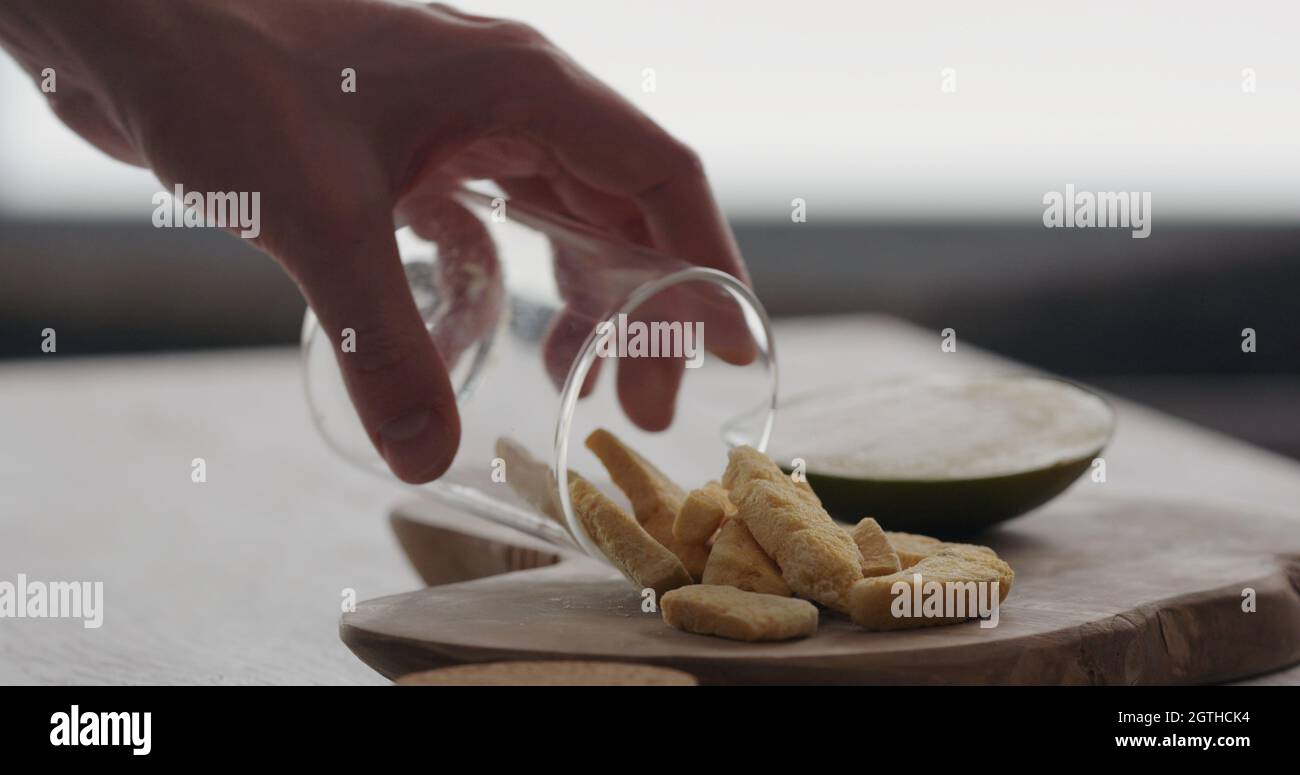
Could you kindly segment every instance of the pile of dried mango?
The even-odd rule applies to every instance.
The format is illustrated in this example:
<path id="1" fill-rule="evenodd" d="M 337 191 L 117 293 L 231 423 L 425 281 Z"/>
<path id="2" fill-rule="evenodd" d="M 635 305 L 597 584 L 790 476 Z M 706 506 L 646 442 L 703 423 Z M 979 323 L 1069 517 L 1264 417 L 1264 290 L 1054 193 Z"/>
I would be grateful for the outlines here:
<path id="1" fill-rule="evenodd" d="M 783 640 L 811 635 L 817 630 L 820 606 L 848 617 L 867 630 L 888 630 L 956 623 L 972 616 L 900 617 L 890 611 L 899 582 L 909 588 L 917 582 L 997 584 L 998 601 L 1006 598 L 1014 578 L 1013 570 L 989 548 L 885 530 L 869 517 L 849 529 L 832 520 L 807 482 L 795 481 L 764 454 L 744 445 L 731 450 L 723 478 L 688 493 L 608 431 L 597 430 L 585 441 L 632 504 L 633 516 L 577 473 L 569 472 L 570 495 L 575 514 L 589 537 L 637 589 L 654 588 L 666 623 L 684 631 L 747 641 Z M 533 498 L 534 504 L 558 517 L 557 503 Z M 526 482 L 520 491 L 538 492 Z M 506 449 L 517 462 L 519 451 Z"/>

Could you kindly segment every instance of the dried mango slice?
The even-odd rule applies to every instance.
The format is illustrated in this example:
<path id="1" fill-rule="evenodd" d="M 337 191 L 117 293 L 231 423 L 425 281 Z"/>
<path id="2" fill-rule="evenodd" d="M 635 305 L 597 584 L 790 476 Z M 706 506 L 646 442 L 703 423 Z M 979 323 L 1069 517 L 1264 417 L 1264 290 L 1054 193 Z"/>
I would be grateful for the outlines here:
<path id="1" fill-rule="evenodd" d="M 686 543 L 697 544 L 704 544 L 716 533 L 723 521 L 736 513 L 736 509 L 730 501 L 727 491 L 717 482 L 710 482 L 702 487 L 688 493 L 674 521 L 672 531 L 675 538 Z"/>
<path id="2" fill-rule="evenodd" d="M 915 565 L 925 558 L 932 556 L 945 549 L 955 549 L 964 552 L 996 558 L 997 554 L 987 547 L 969 544 L 949 543 L 927 536 L 917 534 L 889 531 L 885 531 L 885 536 L 898 555 L 902 570 Z"/>
<path id="3" fill-rule="evenodd" d="M 901 570 L 900 558 L 876 520 L 872 518 L 864 518 L 849 531 L 862 556 L 864 575 L 869 577 L 891 574 Z"/>
<path id="4" fill-rule="evenodd" d="M 613 481 L 628 497 L 637 520 L 652 537 L 678 557 L 693 578 L 698 579 L 702 576 L 709 552 L 708 546 L 680 541 L 673 534 L 673 525 L 685 499 L 685 492 L 654 466 L 624 444 L 611 433 L 603 429 L 598 429 L 587 436 L 586 445 L 601 461 Z"/>
<path id="5" fill-rule="evenodd" d="M 732 492 L 752 480 L 762 480 L 777 483 L 787 483 L 792 485 L 804 496 L 820 507 L 821 501 L 806 481 L 795 481 L 783 471 L 768 456 L 752 447 L 741 445 L 730 450 L 728 464 L 721 482 L 722 487 Z"/>
<path id="6" fill-rule="evenodd" d="M 750 479 L 731 493 L 738 510 L 737 518 L 742 521 L 765 552 L 780 567 L 783 578 L 796 594 L 842 612 L 847 612 L 847 594 L 854 583 L 863 578 L 862 556 L 852 538 L 821 508 L 804 495 L 787 479 L 775 482 L 763 479 Z"/>
<path id="7" fill-rule="evenodd" d="M 590 538 L 606 556 L 638 589 L 653 588 L 659 596 L 677 587 L 692 584 L 692 578 L 680 561 L 672 552 L 654 539 L 636 520 L 589 482 L 575 474 L 571 474 L 569 483 L 571 500 L 575 514 Z"/>
<path id="8" fill-rule="evenodd" d="M 961 608 L 940 608 L 935 615 L 923 614 L 910 605 L 911 613 L 905 616 L 897 616 L 894 605 L 898 595 L 916 596 L 916 576 L 919 575 L 922 592 L 934 581 L 940 585 L 996 584 L 999 603 L 1008 595 L 1014 580 L 1014 571 L 993 553 L 972 552 L 960 547 L 942 549 L 922 559 L 913 566 L 890 575 L 865 578 L 854 585 L 849 594 L 850 615 L 855 623 L 869 630 L 896 630 L 958 623 L 978 615 L 970 603 L 969 593 L 965 587 L 954 587 L 953 602 L 960 601 Z M 901 584 L 900 590 L 896 595 L 894 585 Z M 978 594 L 978 589 L 970 588 L 971 592 Z M 963 611 L 965 615 L 949 615 Z"/>
<path id="9" fill-rule="evenodd" d="M 704 584 L 730 586 L 747 591 L 788 597 L 792 595 L 791 589 L 782 577 L 780 569 L 759 545 L 743 522 L 737 519 L 730 519 L 722 527 L 715 541 L 703 574 L 702 580 Z"/>
<path id="10" fill-rule="evenodd" d="M 684 631 L 744 641 L 776 641 L 810 636 L 817 630 L 818 611 L 811 603 L 801 600 L 743 591 L 729 586 L 691 585 L 673 590 L 660 599 L 663 618 L 669 625 Z"/>

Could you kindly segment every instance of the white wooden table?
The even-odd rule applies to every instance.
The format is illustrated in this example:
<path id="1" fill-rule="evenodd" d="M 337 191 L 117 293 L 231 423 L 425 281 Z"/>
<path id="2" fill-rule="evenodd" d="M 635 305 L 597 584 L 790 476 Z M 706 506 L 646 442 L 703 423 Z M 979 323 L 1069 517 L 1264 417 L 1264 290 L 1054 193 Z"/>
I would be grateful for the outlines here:
<path id="1" fill-rule="evenodd" d="M 0 619 L 0 683 L 345 684 L 384 683 L 350 654 L 335 635 L 343 590 L 352 588 L 361 599 L 409 590 L 419 583 L 390 533 L 386 513 L 405 490 L 341 463 L 318 441 L 303 404 L 296 351 L 268 350 L 195 355 L 81 358 L 54 355 L 0 366 L 0 579 L 104 581 L 106 614 L 101 629 L 86 629 L 73 620 Z M 1106 454 L 1108 482 L 1081 481 L 1075 486 L 1210 499 L 1291 515 L 1300 531 L 1300 464 L 1124 402 L 1119 402 L 1119 435 Z M 1012 366 L 960 344 L 957 354 L 940 353 L 939 336 L 887 318 L 857 316 L 784 321 L 777 325 L 783 392 L 897 372 Z M 191 482 L 191 461 L 198 456 L 207 460 L 207 483 Z M 1257 680 L 1300 684 L 1298 668 Z"/>

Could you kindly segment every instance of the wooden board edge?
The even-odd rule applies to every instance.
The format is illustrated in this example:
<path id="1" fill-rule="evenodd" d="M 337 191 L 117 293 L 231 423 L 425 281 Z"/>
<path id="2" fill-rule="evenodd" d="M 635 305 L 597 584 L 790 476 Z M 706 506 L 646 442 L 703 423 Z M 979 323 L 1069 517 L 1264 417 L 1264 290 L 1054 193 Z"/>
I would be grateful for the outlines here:
<path id="1" fill-rule="evenodd" d="M 966 648 L 931 649 L 921 653 L 871 654 L 779 659 L 708 655 L 702 657 L 566 653 L 434 643 L 376 633 L 351 625 L 346 616 L 339 621 L 339 637 L 361 660 L 389 679 L 420 670 L 467 662 L 564 659 L 634 661 L 685 670 L 705 684 L 996 684 L 1000 685 L 1193 684 L 1224 682 L 1281 669 L 1300 662 L 1300 561 L 1295 557 L 1280 557 L 1273 571 L 1245 583 L 1157 601 L 1132 612 L 1060 630 L 991 643 L 973 667 Z M 1257 613 L 1243 613 L 1237 600 L 1241 586 L 1256 589 Z"/>

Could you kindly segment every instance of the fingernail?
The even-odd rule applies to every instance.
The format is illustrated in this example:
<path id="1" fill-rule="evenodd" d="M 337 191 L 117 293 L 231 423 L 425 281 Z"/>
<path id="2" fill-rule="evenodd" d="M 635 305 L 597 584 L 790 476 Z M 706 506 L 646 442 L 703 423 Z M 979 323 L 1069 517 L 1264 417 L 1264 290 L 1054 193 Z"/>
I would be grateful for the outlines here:
<path id="1" fill-rule="evenodd" d="M 432 412 L 428 410 L 421 410 L 389 422 L 382 427 L 379 433 L 383 456 L 395 473 L 405 481 L 416 483 L 426 481 L 436 473 L 441 473 L 448 455 L 447 440 L 442 433 L 436 432 L 435 424 L 431 422 Z"/>
<path id="2" fill-rule="evenodd" d="M 386 444 L 390 442 L 401 443 L 409 441 L 417 437 L 427 427 L 431 414 L 428 410 L 421 410 L 389 422 L 381 428 L 380 435 Z"/>

